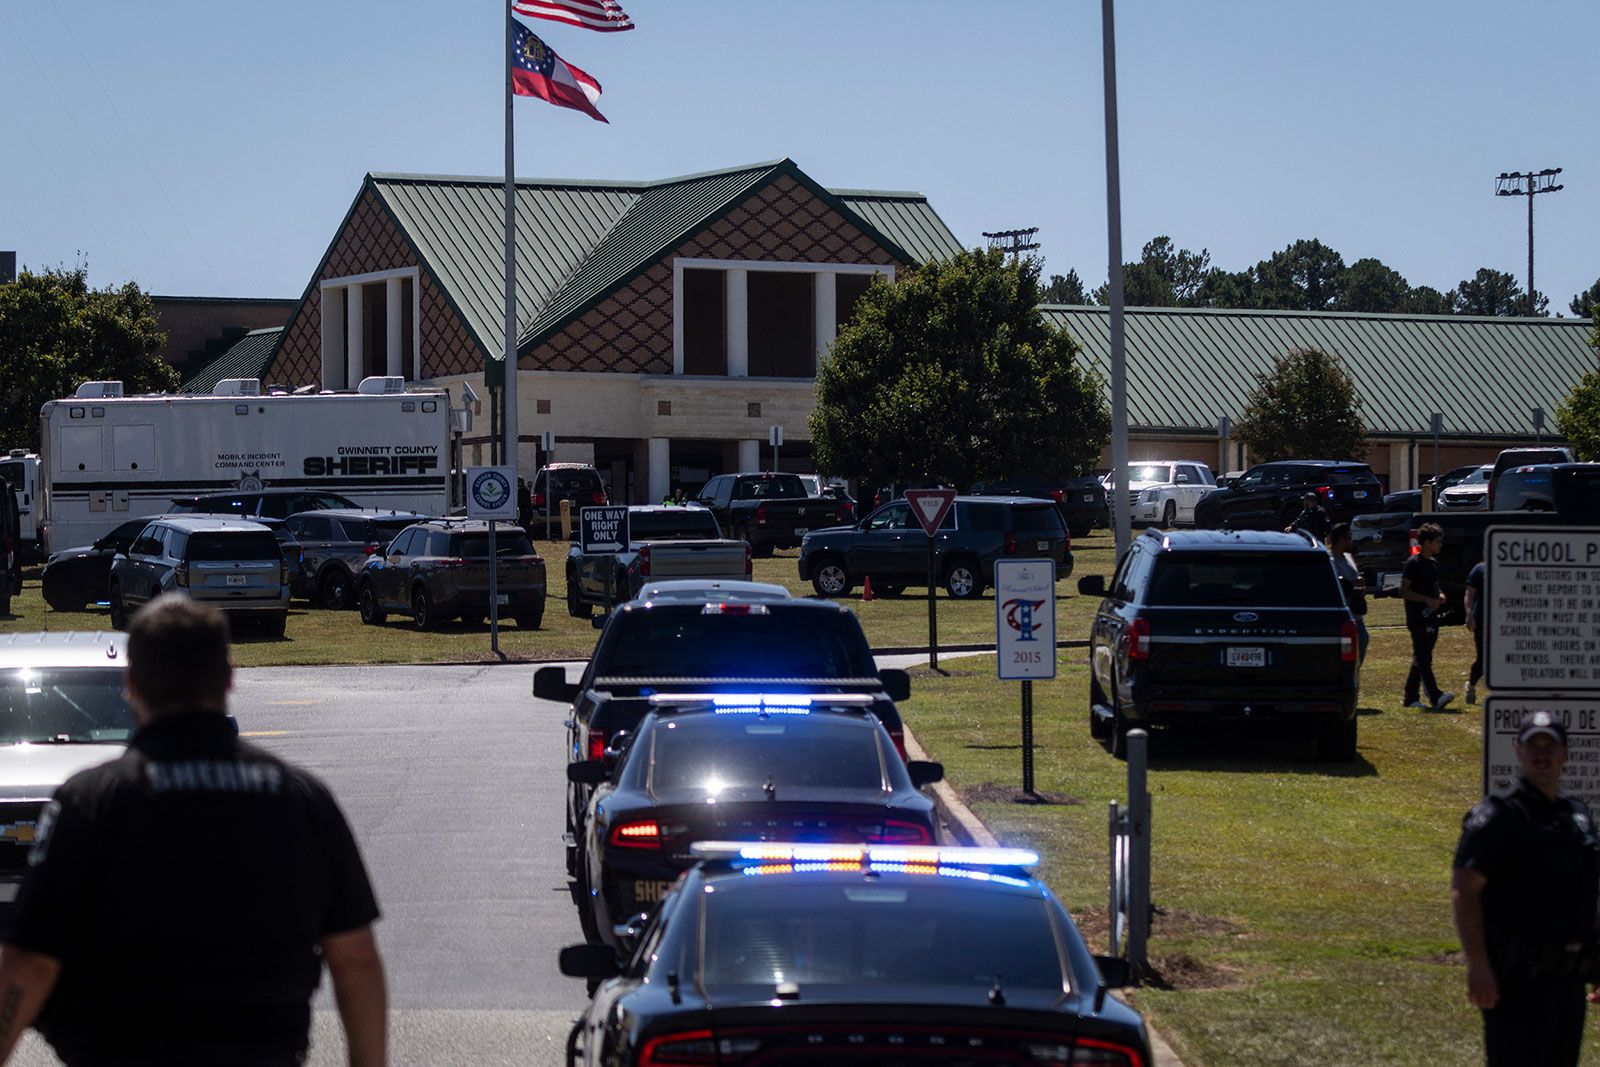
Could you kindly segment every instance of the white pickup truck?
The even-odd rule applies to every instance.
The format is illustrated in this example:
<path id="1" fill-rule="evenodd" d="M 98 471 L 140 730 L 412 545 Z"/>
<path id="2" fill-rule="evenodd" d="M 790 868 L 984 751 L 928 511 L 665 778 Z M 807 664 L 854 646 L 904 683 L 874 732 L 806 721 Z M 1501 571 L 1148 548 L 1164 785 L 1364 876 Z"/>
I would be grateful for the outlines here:
<path id="1" fill-rule="evenodd" d="M 624 552 L 584 553 L 575 529 L 566 564 L 568 614 L 580 618 L 589 616 L 594 605 L 620 604 L 636 596 L 643 584 L 670 579 L 715 578 L 747 580 L 752 576 L 752 554 L 747 541 L 724 539 L 713 512 L 693 506 L 637 505 L 629 506 L 629 544 Z"/>
<path id="2" fill-rule="evenodd" d="M 1129 463 L 1130 513 L 1134 525 L 1152 525 L 1170 528 L 1176 525 L 1192 525 L 1194 521 L 1194 508 L 1199 499 L 1217 487 L 1216 480 L 1208 465 L 1191 461 L 1154 460 Z"/>

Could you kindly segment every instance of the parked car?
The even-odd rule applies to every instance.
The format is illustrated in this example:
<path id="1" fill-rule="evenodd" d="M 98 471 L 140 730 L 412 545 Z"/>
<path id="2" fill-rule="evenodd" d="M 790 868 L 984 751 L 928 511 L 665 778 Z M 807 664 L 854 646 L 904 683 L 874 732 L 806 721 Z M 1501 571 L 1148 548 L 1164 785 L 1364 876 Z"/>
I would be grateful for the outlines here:
<path id="1" fill-rule="evenodd" d="M 1417 512 L 1422 510 L 1423 487 L 1386 493 L 1383 498 L 1382 511 L 1394 511 Z M 1479 470 L 1482 465 L 1470 464 L 1452 469 L 1438 476 L 1424 481 L 1423 486 L 1433 485 L 1436 502 L 1442 492 L 1452 487 Z"/>
<path id="2" fill-rule="evenodd" d="M 1500 504 L 1497 500 L 1498 483 L 1501 476 L 1506 470 L 1536 465 L 1572 463 L 1575 458 L 1571 449 L 1563 447 L 1526 447 L 1505 449 L 1497 456 L 1489 479 L 1488 508 L 1492 510 L 1519 510 Z"/>
<path id="3" fill-rule="evenodd" d="M 126 521 L 90 545 L 64 549 L 50 555 L 41 575 L 42 594 L 48 606 L 59 612 L 81 611 L 86 605 L 104 600 L 108 590 L 108 581 L 113 560 L 118 552 L 125 553 L 134 540 L 157 516 L 145 516 Z"/>
<path id="4" fill-rule="evenodd" d="M 568 780 L 592 787 L 578 852 L 578 899 L 583 928 L 590 939 L 616 945 L 615 926 L 654 910 L 678 876 L 693 863 L 688 851 L 696 840 L 722 840 L 937 844 L 938 822 L 934 803 L 920 788 L 942 779 L 941 765 L 920 761 L 902 762 L 880 720 L 869 710 L 870 698 L 835 693 L 765 694 L 759 692 L 651 696 L 651 710 L 628 737 L 613 742 L 602 757 L 568 764 Z"/>
<path id="5" fill-rule="evenodd" d="M 304 595 L 326 608 L 340 610 L 355 607 L 355 579 L 370 557 L 382 552 L 399 533 L 409 526 L 429 518 L 416 513 L 380 511 L 371 509 L 323 509 L 294 514 L 284 520 L 283 528 L 298 545 L 300 560 L 298 570 L 304 582 Z"/>
<path id="6" fill-rule="evenodd" d="M 1332 522 L 1346 522 L 1361 513 L 1372 511 L 1382 498 L 1381 483 L 1366 464 L 1332 460 L 1289 460 L 1257 464 L 1231 485 L 1206 494 L 1195 506 L 1194 521 L 1202 529 L 1283 530 L 1300 514 L 1305 493 L 1315 493 Z"/>
<path id="7" fill-rule="evenodd" d="M 362 621 L 369 625 L 383 625 L 390 613 L 409 615 L 416 630 L 428 631 L 453 618 L 474 622 L 489 617 L 490 552 L 488 523 L 476 520 L 432 519 L 406 527 L 380 554 L 370 555 L 357 578 L 356 593 Z M 537 629 L 541 624 L 546 598 L 546 566 L 520 527 L 500 525 L 496 532 L 495 579 L 501 617 L 512 617 L 521 629 Z"/>
<path id="8" fill-rule="evenodd" d="M 252 491 L 243 491 L 174 497 L 168 514 L 194 513 L 271 519 L 280 521 L 297 512 L 324 509 L 358 509 L 359 505 L 337 493 L 296 489 L 263 489 Z"/>
<path id="9" fill-rule="evenodd" d="M 1125 960 L 1093 956 L 1062 901 L 1029 873 L 1039 858 L 1029 850 L 704 842 L 692 846 L 689 858 L 701 861 L 673 884 L 652 921 L 630 921 L 617 935 L 618 946 L 585 943 L 561 950 L 560 970 L 597 988 L 569 1037 L 569 1063 L 592 1065 L 661 1063 L 838 1064 L 1078 1064 L 1084 1067 L 1146 1067 L 1153 1062 L 1143 1021 L 1130 1006 L 1106 993 L 1129 979 Z"/>
<path id="10" fill-rule="evenodd" d="M 1150 531 L 1134 540 L 1109 582 L 1100 574 L 1079 579 L 1080 594 L 1101 598 L 1090 633 L 1090 732 L 1125 757 L 1128 729 L 1153 725 L 1206 727 L 1220 721 L 1250 722 L 1273 720 L 1296 725 L 1315 737 L 1321 758 L 1346 762 L 1356 759 L 1359 633 L 1326 549 L 1305 535 L 1269 532 Z"/>
<path id="11" fill-rule="evenodd" d="M 1453 484 L 1439 491 L 1436 497 L 1436 510 L 1487 510 L 1489 479 L 1493 471 L 1493 464 L 1481 466 Z"/>
<path id="12" fill-rule="evenodd" d="M 607 505 L 609 496 L 596 468 L 590 464 L 574 463 L 551 463 L 539 468 L 530 489 L 528 531 L 540 533 L 545 539 L 553 538 L 559 529 L 560 505 L 563 500 L 569 502 L 573 524 L 578 522 L 578 512 L 585 507 Z"/>
<path id="13" fill-rule="evenodd" d="M 1130 518 L 1134 525 L 1154 525 L 1166 528 L 1194 524 L 1194 509 L 1199 500 L 1217 487 L 1209 465 L 1187 461 L 1143 461 L 1129 466 Z"/>
<path id="14" fill-rule="evenodd" d="M 810 530 L 852 521 L 854 508 L 844 501 L 809 494 L 798 475 L 767 472 L 763 473 L 721 475 L 710 479 L 697 495 L 695 503 L 712 512 L 729 536 L 749 542 L 754 556 L 767 557 L 777 548 L 796 547 Z"/>
<path id="15" fill-rule="evenodd" d="M 777 584 L 742 580 L 704 579 L 678 579 L 665 581 L 652 581 L 641 588 L 634 599 L 653 602 L 677 601 L 737 603 L 751 601 L 790 600 L 792 596 L 786 587 Z"/>
<path id="16" fill-rule="evenodd" d="M 630 542 L 622 552 L 584 552 L 575 528 L 566 563 L 567 609 L 573 617 L 589 617 L 595 604 L 608 607 L 634 598 L 647 582 L 667 578 L 744 579 L 751 578 L 751 547 L 744 541 L 723 538 L 715 516 L 703 508 L 651 505 L 636 505 L 628 507 Z"/>
<path id="17" fill-rule="evenodd" d="M 1064 523 L 1073 538 L 1087 537 L 1094 527 L 1108 525 L 1106 491 L 1099 479 L 1092 475 L 1057 479 L 1021 477 L 974 484 L 968 491 L 971 496 L 1016 496 L 1054 501 Z"/>
<path id="18" fill-rule="evenodd" d="M 75 773 L 120 757 L 137 724 L 124 696 L 127 638 L 121 634 L 71 631 L 51 633 L 13 633 L 0 636 L 0 828 L 0 923 L 7 922 L 26 871 L 41 813 L 58 787 Z"/>
<path id="19" fill-rule="evenodd" d="M 936 538 L 936 572 L 948 595 L 964 599 L 978 598 L 993 581 L 994 560 L 1009 557 L 1049 559 L 1056 563 L 1058 579 L 1070 575 L 1072 568 L 1071 540 L 1053 500 L 1003 496 L 958 496 Z M 927 582 L 927 537 L 904 499 L 885 505 L 855 525 L 810 532 L 802 541 L 798 567 L 801 581 L 811 581 L 819 596 L 841 597 L 870 575 L 875 593 L 896 596 L 908 586 Z"/>
<path id="20" fill-rule="evenodd" d="M 272 530 L 255 521 L 203 515 L 167 515 L 151 520 L 125 551 L 115 554 L 107 581 L 111 623 L 117 629 L 126 629 L 132 610 L 166 592 L 180 592 L 224 610 L 230 617 L 258 626 L 268 636 L 283 636 L 290 596 L 290 567 Z"/>
<path id="21" fill-rule="evenodd" d="M 10 615 L 10 599 L 22 591 L 21 559 L 22 555 L 20 510 L 15 496 L 4 483 L 0 483 L 0 615 Z"/>

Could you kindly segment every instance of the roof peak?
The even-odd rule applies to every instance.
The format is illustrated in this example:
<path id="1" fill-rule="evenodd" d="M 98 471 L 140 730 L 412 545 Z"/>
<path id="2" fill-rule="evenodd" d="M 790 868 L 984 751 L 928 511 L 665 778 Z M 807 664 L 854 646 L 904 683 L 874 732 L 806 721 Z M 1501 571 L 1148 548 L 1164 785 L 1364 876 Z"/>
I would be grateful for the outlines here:
<path id="1" fill-rule="evenodd" d="M 1506 325 L 1543 325 L 1592 327 L 1590 320 L 1580 318 L 1495 316 L 1440 314 L 1318 311 L 1274 309 L 1127 306 L 1124 310 L 1141 314 L 1162 315 L 1238 316 L 1259 317 L 1365 319 L 1392 321 L 1418 321 L 1448 323 L 1472 322 Z M 1040 303 L 1037 307 L 1044 311 L 1102 312 L 1109 313 L 1110 307 L 1102 305 Z"/>

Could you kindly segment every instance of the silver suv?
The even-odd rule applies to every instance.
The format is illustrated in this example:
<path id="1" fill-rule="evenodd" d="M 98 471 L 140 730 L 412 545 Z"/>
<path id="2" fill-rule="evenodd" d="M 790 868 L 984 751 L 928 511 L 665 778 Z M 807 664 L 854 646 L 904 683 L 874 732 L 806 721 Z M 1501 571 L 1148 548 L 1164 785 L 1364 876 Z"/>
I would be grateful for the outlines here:
<path id="1" fill-rule="evenodd" d="M 169 515 L 153 520 L 124 552 L 113 557 L 108 594 L 112 626 L 124 630 L 132 610 L 163 593 L 177 591 L 212 604 L 234 617 L 256 623 L 268 636 L 283 636 L 290 594 L 288 565 L 272 529 L 255 521 L 209 516 Z"/>
<path id="2" fill-rule="evenodd" d="M 126 636 L 108 633 L 57 632 L 0 635 L 0 916 L 10 911 L 22 880 L 40 812 L 60 785 L 77 772 L 120 756 L 136 724 L 123 695 Z"/>

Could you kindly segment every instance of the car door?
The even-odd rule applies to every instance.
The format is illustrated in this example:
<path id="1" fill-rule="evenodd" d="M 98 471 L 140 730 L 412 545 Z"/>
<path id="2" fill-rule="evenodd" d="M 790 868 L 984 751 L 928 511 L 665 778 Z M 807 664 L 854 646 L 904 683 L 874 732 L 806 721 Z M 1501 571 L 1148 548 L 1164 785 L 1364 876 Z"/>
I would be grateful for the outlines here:
<path id="1" fill-rule="evenodd" d="M 902 558 L 907 548 L 906 541 L 912 521 L 908 502 L 898 499 L 880 508 L 867 518 L 864 528 L 852 547 L 846 553 L 846 569 L 853 575 L 867 574 L 886 575 L 899 573 L 906 568 Z M 925 558 L 926 548 L 925 536 L 917 528 L 917 548 Z"/>
<path id="2" fill-rule="evenodd" d="M 371 570 L 370 575 L 374 591 L 381 605 L 386 608 L 394 606 L 408 607 L 409 603 L 403 602 L 405 571 L 410 559 L 412 548 L 418 541 L 425 540 L 426 532 L 423 528 L 413 527 L 402 531 L 386 549 L 381 565 Z"/>
<path id="3" fill-rule="evenodd" d="M 1175 471 L 1175 498 L 1177 505 L 1177 516 L 1180 522 L 1192 522 L 1194 506 L 1200 497 L 1209 489 L 1198 467 L 1191 464 L 1177 464 Z"/>
<path id="4" fill-rule="evenodd" d="M 143 603 L 148 597 L 148 576 L 150 572 L 150 559 L 161 551 L 159 534 L 162 528 L 152 524 L 139 535 L 128 548 L 122 566 L 116 568 L 116 576 L 124 603 L 130 606 Z"/>
<path id="5" fill-rule="evenodd" d="M 289 529 L 300 545 L 306 573 L 314 576 L 318 574 L 333 552 L 334 525 L 330 519 L 320 516 L 301 516 L 289 521 Z"/>
<path id="6" fill-rule="evenodd" d="M 1257 467 L 1247 472 L 1231 488 L 1222 508 L 1223 525 L 1231 528 L 1250 529 L 1259 528 L 1260 519 L 1269 512 L 1276 514 L 1276 489 L 1281 488 L 1282 472 L 1279 468 Z"/>

